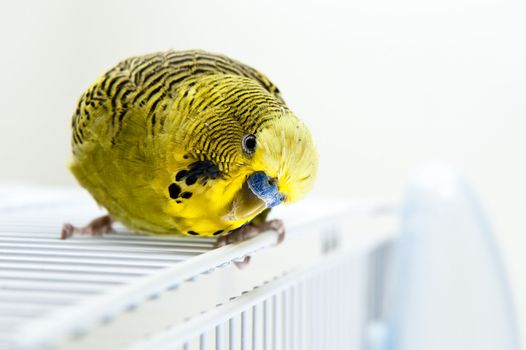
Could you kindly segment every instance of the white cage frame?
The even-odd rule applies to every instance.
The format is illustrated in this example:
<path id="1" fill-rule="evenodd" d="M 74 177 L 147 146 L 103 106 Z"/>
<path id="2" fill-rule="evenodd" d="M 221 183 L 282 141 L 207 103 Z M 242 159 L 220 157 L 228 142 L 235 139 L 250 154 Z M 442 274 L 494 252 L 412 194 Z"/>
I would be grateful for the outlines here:
<path id="1" fill-rule="evenodd" d="M 267 232 L 245 242 L 212 250 L 213 240 L 189 238 L 164 238 L 132 235 L 121 229 L 118 234 L 102 239 L 83 237 L 61 242 L 56 235 L 65 216 L 76 222 L 86 221 L 98 213 L 86 196 L 74 191 L 41 190 L 31 189 L 32 201 L 22 201 L 23 193 L 4 189 L 3 198 L 18 198 L 16 203 L 5 201 L 0 208 L 0 348 L 11 349 L 192 349 L 289 350 L 364 349 L 367 325 L 381 317 L 386 266 L 396 226 L 394 211 L 385 206 L 372 203 L 350 203 L 306 202 L 277 213 L 287 221 L 288 232 L 285 243 L 276 248 L 276 232 Z M 230 263 L 247 255 L 253 256 L 250 266 L 240 271 Z"/>

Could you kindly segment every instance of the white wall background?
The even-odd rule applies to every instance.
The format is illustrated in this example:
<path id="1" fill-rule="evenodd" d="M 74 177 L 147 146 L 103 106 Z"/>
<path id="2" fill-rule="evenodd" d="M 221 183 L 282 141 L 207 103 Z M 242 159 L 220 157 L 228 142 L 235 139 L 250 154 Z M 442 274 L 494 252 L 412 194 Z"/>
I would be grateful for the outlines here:
<path id="1" fill-rule="evenodd" d="M 458 165 L 477 188 L 490 215 L 509 269 L 520 313 L 526 317 L 526 185 L 525 153 L 526 149 L 526 3 L 522 1 L 498 0 L 438 0 L 266 1 L 6 1 L 0 4 L 0 168 L 0 180 L 52 184 L 74 184 L 65 167 L 69 154 L 69 121 L 79 95 L 100 73 L 127 56 L 172 48 L 178 49 L 199 48 L 225 53 L 262 70 L 278 84 L 292 109 L 310 124 L 319 144 L 322 165 L 317 188 L 317 194 L 356 197 L 400 198 L 408 170 L 423 161 L 433 159 L 446 160 Z"/>

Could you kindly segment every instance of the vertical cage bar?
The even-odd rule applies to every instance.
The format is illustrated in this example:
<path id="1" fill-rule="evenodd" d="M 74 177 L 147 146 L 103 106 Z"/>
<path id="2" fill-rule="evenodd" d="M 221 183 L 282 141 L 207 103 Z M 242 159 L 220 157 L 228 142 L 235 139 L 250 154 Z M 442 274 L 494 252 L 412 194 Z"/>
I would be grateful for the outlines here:
<path id="1" fill-rule="evenodd" d="M 258 316 L 258 306 L 257 304 L 252 307 L 252 350 L 258 350 L 259 348 L 258 327 L 259 327 Z"/>
<path id="2" fill-rule="evenodd" d="M 327 341 L 326 345 L 328 349 L 334 349 L 334 320 L 335 322 L 334 292 L 335 288 L 334 283 L 334 269 L 335 268 L 331 267 L 326 275 L 327 281 L 327 323 L 328 327 L 327 334 Z"/>
<path id="3" fill-rule="evenodd" d="M 289 324 L 288 328 L 289 332 L 288 339 L 288 349 L 293 350 L 295 350 L 295 325 L 294 320 L 295 320 L 294 316 L 295 310 L 295 287 L 293 284 L 289 289 L 287 293 L 288 295 L 288 305 L 287 309 L 289 314 L 288 319 Z"/>
<path id="4" fill-rule="evenodd" d="M 311 331 L 312 337 L 312 345 L 313 343 L 312 350 L 319 349 L 320 344 L 319 339 L 320 338 L 321 326 L 319 318 L 320 318 L 318 304 L 319 289 L 321 288 L 318 282 L 318 276 L 317 274 L 313 276 L 312 283 L 312 306 L 313 310 L 312 315 L 312 327 Z"/>
<path id="5" fill-rule="evenodd" d="M 321 300 L 322 300 L 321 310 L 322 314 L 321 320 L 322 319 L 323 325 L 322 344 L 321 342 L 322 349 L 328 349 L 328 334 L 329 330 L 328 309 L 329 305 L 328 296 L 328 285 L 327 287 L 328 279 L 328 272 L 329 272 L 326 268 L 321 276 L 322 296 Z"/>
<path id="6" fill-rule="evenodd" d="M 354 297 L 351 284 L 351 280 L 348 275 L 344 280 L 344 290 L 346 297 L 345 301 L 344 314 L 344 325 L 350 325 L 351 323 L 351 298 Z M 344 331 L 344 345 L 346 348 L 351 346 L 352 343 L 351 338 L 351 332 Z M 351 261 L 349 258 L 345 263 L 349 271 L 354 271 L 350 265 Z"/>
<path id="7" fill-rule="evenodd" d="M 323 341 L 323 333 L 325 332 L 323 319 L 322 306 L 322 290 L 323 288 L 322 283 L 322 279 L 321 275 L 318 275 L 316 281 L 317 279 L 317 285 L 316 289 L 317 295 L 316 305 L 317 311 L 316 310 L 317 315 L 316 320 L 318 330 L 317 331 L 317 349 L 323 349 L 322 339 Z"/>
<path id="8" fill-rule="evenodd" d="M 270 320 L 270 310 L 268 298 L 263 301 L 263 350 L 269 350 L 271 342 L 270 327 L 271 329 Z"/>
<path id="9" fill-rule="evenodd" d="M 335 280 L 334 275 L 335 277 L 335 269 L 336 268 L 332 267 L 328 277 L 330 281 L 329 284 L 329 294 L 328 298 L 330 303 L 330 307 L 328 311 L 328 316 L 330 319 L 329 326 L 328 343 L 331 349 L 336 349 L 335 346 L 336 325 L 335 323 L 337 314 L 335 294 L 336 290 Z"/>
<path id="10" fill-rule="evenodd" d="M 320 283 L 320 294 L 318 303 L 319 303 L 320 320 L 322 324 L 320 338 L 320 349 L 327 349 L 326 344 L 326 337 L 328 329 L 327 325 L 326 314 L 326 304 L 325 306 L 326 298 L 326 275 L 327 271 L 325 269 L 319 277 Z"/>
<path id="11" fill-rule="evenodd" d="M 293 328 L 292 341 L 292 345 L 294 349 L 301 349 L 299 347 L 298 334 L 300 326 L 299 324 L 301 319 L 300 320 L 299 313 L 299 294 L 298 294 L 300 282 L 299 280 L 294 286 L 292 290 L 293 302 L 293 313 L 291 323 L 292 321 Z"/>
<path id="12" fill-rule="evenodd" d="M 316 320 L 318 319 L 317 308 L 317 290 L 318 286 L 316 283 L 316 279 L 314 274 L 311 278 L 310 285 L 311 299 L 310 306 L 311 310 L 310 323 L 310 328 L 309 335 L 311 347 L 313 350 L 318 348 L 318 341 L 317 337 L 320 330 L 315 328 L 317 328 Z"/>
<path id="13" fill-rule="evenodd" d="M 303 327 L 302 344 L 304 349 L 309 350 L 312 348 L 312 341 L 310 337 L 311 329 L 311 321 L 312 315 L 311 308 L 312 310 L 311 303 L 311 279 L 310 274 L 304 282 L 303 295 Z"/>
<path id="14" fill-rule="evenodd" d="M 282 319 L 281 317 L 282 323 L 281 331 L 282 337 L 282 348 L 288 350 L 288 340 L 290 331 L 289 329 L 287 307 L 288 304 L 287 299 L 287 289 L 284 289 L 281 293 L 281 305 Z"/>
<path id="15" fill-rule="evenodd" d="M 297 295 L 297 307 L 298 313 L 297 311 L 298 316 L 297 339 L 297 346 L 299 350 L 304 349 L 303 342 L 304 335 L 305 331 L 305 315 L 304 311 L 305 307 L 304 296 L 304 287 L 305 281 L 303 280 L 298 284 Z"/>
<path id="16" fill-rule="evenodd" d="M 237 345 L 236 347 L 237 342 L 236 335 L 235 321 L 234 317 L 233 317 L 229 319 L 229 350 L 237 350 Z"/>
<path id="17" fill-rule="evenodd" d="M 249 348 L 249 344 L 248 331 L 248 325 L 247 312 L 246 310 L 241 313 L 241 350 L 248 350 Z"/>
<path id="18" fill-rule="evenodd" d="M 277 325 L 278 319 L 277 315 L 278 307 L 277 303 L 278 303 L 277 299 L 277 295 L 273 295 L 272 298 L 272 349 L 274 350 L 278 350 L 277 343 L 278 345 L 278 336 L 277 329 L 278 329 Z"/>
<path id="19" fill-rule="evenodd" d="M 331 283 L 332 282 L 331 275 L 331 270 L 332 269 L 328 268 L 325 274 L 325 320 L 326 327 L 325 340 L 325 348 L 329 349 L 331 345 L 332 325 L 333 318 L 332 309 L 332 289 L 333 287 Z"/>
<path id="20" fill-rule="evenodd" d="M 202 333 L 199 338 L 199 350 L 206 350 L 208 346 L 208 334 L 206 333 Z"/>
<path id="21" fill-rule="evenodd" d="M 346 336 L 349 332 L 347 330 L 348 325 L 350 324 L 348 318 L 347 320 L 347 315 L 351 312 L 350 307 L 350 302 L 351 296 L 347 288 L 349 268 L 347 266 L 347 258 L 342 265 L 341 270 L 342 277 L 341 282 L 342 305 L 341 314 L 341 327 L 340 346 L 343 350 L 351 346 L 346 343 Z"/>
<path id="22" fill-rule="evenodd" d="M 343 349 L 342 345 L 343 323 L 342 316 L 343 312 L 343 298 L 345 297 L 342 293 L 343 278 L 345 278 L 342 270 L 342 266 L 338 265 L 336 272 L 336 276 L 335 280 L 336 284 L 336 298 L 338 305 L 336 319 L 336 349 Z"/>
<path id="23" fill-rule="evenodd" d="M 311 286 L 312 294 L 312 316 L 311 323 L 312 327 L 311 332 L 312 344 L 312 349 L 314 350 L 318 349 L 319 345 L 319 335 L 321 331 L 319 323 L 318 300 L 318 296 L 319 294 L 318 289 L 320 288 L 317 282 L 317 275 L 313 275 L 311 282 L 312 288 Z"/>
<path id="24" fill-rule="evenodd" d="M 223 326 L 220 324 L 215 327 L 215 349 L 218 350 L 223 350 Z"/>

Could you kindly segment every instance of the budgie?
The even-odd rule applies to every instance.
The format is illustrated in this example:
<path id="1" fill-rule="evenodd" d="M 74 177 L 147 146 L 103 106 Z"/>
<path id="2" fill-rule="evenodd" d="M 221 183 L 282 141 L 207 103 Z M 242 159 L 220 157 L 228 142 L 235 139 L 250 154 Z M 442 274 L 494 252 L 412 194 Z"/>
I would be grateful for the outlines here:
<path id="1" fill-rule="evenodd" d="M 66 223 L 62 230 L 62 239 L 77 233 L 103 234 L 110 231 L 114 219 L 134 231 L 152 234 L 179 234 L 201 236 L 218 236 L 223 244 L 245 238 L 270 227 L 276 229 L 282 238 L 284 231 L 281 220 L 266 221 L 266 215 L 270 209 L 282 203 L 291 203 L 305 195 L 313 186 L 318 166 L 318 154 L 312 136 L 305 124 L 287 107 L 278 89 L 265 75 L 250 67 L 228 57 L 199 50 L 162 52 L 126 59 L 98 78 L 81 97 L 72 119 L 72 147 L 73 159 L 70 168 L 80 185 L 89 191 L 99 205 L 108 210 L 108 215 L 94 220 L 82 229 Z"/>

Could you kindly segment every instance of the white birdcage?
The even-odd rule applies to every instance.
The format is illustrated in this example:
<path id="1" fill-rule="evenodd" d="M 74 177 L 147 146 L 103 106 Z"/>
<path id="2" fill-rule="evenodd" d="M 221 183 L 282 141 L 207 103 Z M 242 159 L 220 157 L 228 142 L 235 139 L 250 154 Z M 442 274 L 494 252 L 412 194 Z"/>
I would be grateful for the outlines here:
<path id="1" fill-rule="evenodd" d="M 418 171 L 410 183 L 401 211 L 384 204 L 311 200 L 275 210 L 273 215 L 284 219 L 287 229 L 287 239 L 277 247 L 277 233 L 269 231 L 243 242 L 214 249 L 214 240 L 201 238 L 146 236 L 129 233 L 122 228 L 104 237 L 74 237 L 65 241 L 59 240 L 59 231 L 64 220 L 82 224 L 101 214 L 87 195 L 77 191 L 7 188 L 0 189 L 0 349 L 129 349 L 348 350 L 466 350 L 519 350 L 520 346 L 512 299 L 504 268 L 490 229 L 474 194 L 463 178 L 447 167 L 431 166 Z M 252 257 L 248 267 L 239 270 L 233 263 L 248 256 Z"/>
<path id="2" fill-rule="evenodd" d="M 288 236 L 283 244 L 275 246 L 277 235 L 270 231 L 242 243 L 213 249 L 213 240 L 200 238 L 145 236 L 128 233 L 121 227 L 116 233 L 101 237 L 74 237 L 64 241 L 59 239 L 60 225 L 66 221 L 83 224 L 101 213 L 86 195 L 78 191 L 30 189 L 2 189 L 0 216 L 0 349 L 296 349 L 363 349 L 365 325 L 381 313 L 385 262 L 394 230 L 394 214 L 384 206 L 362 203 L 308 201 L 277 210 L 274 215 L 284 219 Z M 248 255 L 252 256 L 249 266 L 240 270 L 231 263 Z"/>

